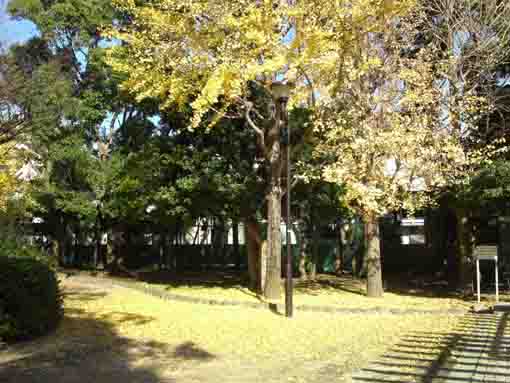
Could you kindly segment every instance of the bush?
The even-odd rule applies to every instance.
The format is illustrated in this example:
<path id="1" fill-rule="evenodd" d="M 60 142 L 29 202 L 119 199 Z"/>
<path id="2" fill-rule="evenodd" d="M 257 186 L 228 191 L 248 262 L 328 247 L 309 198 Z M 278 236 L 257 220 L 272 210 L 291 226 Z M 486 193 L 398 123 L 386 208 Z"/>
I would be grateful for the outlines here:
<path id="1" fill-rule="evenodd" d="M 56 327 L 62 315 L 62 300 L 55 272 L 41 254 L 33 248 L 22 248 L 11 246 L 0 246 L 0 341 L 24 340 L 47 333 Z"/>

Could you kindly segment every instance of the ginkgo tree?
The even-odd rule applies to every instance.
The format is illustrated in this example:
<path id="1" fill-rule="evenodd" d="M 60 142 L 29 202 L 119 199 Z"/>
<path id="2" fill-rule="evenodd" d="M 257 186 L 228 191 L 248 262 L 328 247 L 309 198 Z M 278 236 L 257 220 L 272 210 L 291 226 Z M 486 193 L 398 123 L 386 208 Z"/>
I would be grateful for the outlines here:
<path id="1" fill-rule="evenodd" d="M 4 212 L 7 208 L 8 203 L 10 198 L 12 198 L 14 194 L 20 186 L 21 182 L 16 176 L 16 172 L 18 169 L 20 161 L 16 161 L 16 156 L 13 154 L 17 151 L 13 143 L 10 143 L 0 145 L 0 212 Z"/>
<path id="2" fill-rule="evenodd" d="M 386 18 L 379 24 L 380 29 L 365 30 L 358 28 L 352 39 L 358 39 L 357 46 L 363 49 L 346 64 L 349 68 L 345 72 L 351 85 L 338 87 L 318 116 L 317 130 L 325 139 L 316 146 L 316 154 L 321 157 L 329 156 L 330 161 L 323 170 L 325 180 L 343 185 L 346 189 L 345 202 L 364 219 L 366 230 L 366 249 L 367 295 L 374 297 L 382 296 L 383 290 L 380 249 L 379 218 L 390 212 L 403 210 L 411 212 L 431 202 L 429 192 L 443 186 L 464 168 L 467 160 L 460 142 L 460 135 L 451 132 L 447 124 L 443 123 L 438 105 L 442 95 L 441 87 L 437 86 L 433 51 L 419 42 L 419 12 L 410 8 L 407 14 L 402 14 L 399 19 Z"/>
<path id="3" fill-rule="evenodd" d="M 157 0 L 142 4 L 133 0 L 115 0 L 116 9 L 124 16 L 108 33 L 118 44 L 111 49 L 110 62 L 115 70 L 128 76 L 123 87 L 134 93 L 138 99 L 155 98 L 162 100 L 162 108 L 186 108 L 190 105 L 193 110 L 192 129 L 205 125 L 212 128 L 220 118 L 241 117 L 245 119 L 247 128 L 256 132 L 260 156 L 266 166 L 268 260 L 264 295 L 268 298 L 280 297 L 281 215 L 281 202 L 285 192 L 281 181 L 284 176 L 285 145 L 282 141 L 282 114 L 273 91 L 276 83 L 294 83 L 289 104 L 290 108 L 304 103 L 312 107 L 323 101 L 334 76 L 334 83 L 337 87 L 343 76 L 342 62 L 348 62 L 356 47 L 352 46 L 353 25 L 358 25 L 367 30 L 382 20 L 382 16 L 398 13 L 409 4 L 409 0 L 259 0 L 206 0 L 197 2 L 185 0 Z"/>

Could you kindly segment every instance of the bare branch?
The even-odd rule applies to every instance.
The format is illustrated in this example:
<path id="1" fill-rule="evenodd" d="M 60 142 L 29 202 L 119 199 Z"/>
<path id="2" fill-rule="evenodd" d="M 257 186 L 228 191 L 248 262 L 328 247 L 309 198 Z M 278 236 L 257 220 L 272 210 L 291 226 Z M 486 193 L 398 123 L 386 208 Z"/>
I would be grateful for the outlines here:
<path id="1" fill-rule="evenodd" d="M 250 115 L 250 114 L 253 110 L 253 103 L 249 101 L 245 100 L 244 99 L 245 111 L 245 118 L 248 123 L 249 126 L 257 133 L 259 146 L 263 153 L 265 157 L 267 157 L 265 143 L 265 138 L 264 131 L 255 124 Z"/>

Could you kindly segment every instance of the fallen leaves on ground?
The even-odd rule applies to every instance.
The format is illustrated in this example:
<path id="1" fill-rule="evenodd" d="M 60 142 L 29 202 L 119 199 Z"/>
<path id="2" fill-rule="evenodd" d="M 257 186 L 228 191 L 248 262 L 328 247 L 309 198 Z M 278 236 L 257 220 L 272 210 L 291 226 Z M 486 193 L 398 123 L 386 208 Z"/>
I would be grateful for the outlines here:
<path id="1" fill-rule="evenodd" d="M 216 306 L 169 301 L 156 298 L 132 289 L 112 286 L 102 279 L 82 278 L 78 276 L 65 279 L 62 284 L 65 291 L 65 317 L 59 329 L 47 337 L 11 348 L 0 357 L 0 379 L 8 376 L 7 382 L 30 383 L 35 375 L 40 383 L 59 381 L 78 383 L 83 376 L 91 376 L 96 383 L 137 382 L 151 383 L 155 382 L 254 383 L 340 381 L 351 372 L 372 360 L 408 334 L 416 331 L 448 333 L 459 317 L 432 315 L 343 315 L 297 312 L 292 320 L 269 311 L 242 307 Z"/>
<path id="2" fill-rule="evenodd" d="M 90 315 L 113 326 L 119 335 L 134 340 L 149 340 L 173 350 L 176 358 L 206 360 L 218 359 L 225 360 L 247 360 L 271 365 L 278 363 L 301 365 L 327 362 L 332 366 L 336 366 L 339 374 L 357 367 L 382 351 L 384 347 L 397 341 L 401 335 L 410 330 L 448 329 L 457 319 L 449 316 L 419 315 L 396 316 L 392 315 L 341 315 L 298 312 L 292 320 L 269 311 L 237 307 L 219 307 L 161 300 L 127 288 L 113 287 L 108 295 L 97 299 L 68 299 L 65 306 L 69 309 L 83 310 L 84 315 Z"/>
<path id="3" fill-rule="evenodd" d="M 315 281 L 295 281 L 294 292 L 294 304 L 299 305 L 332 306 L 342 308 L 384 308 L 389 309 L 444 310 L 461 308 L 468 309 L 473 303 L 454 296 L 446 296 L 440 291 L 435 292 L 409 289 L 403 289 L 399 291 L 386 291 L 382 299 L 375 299 L 366 297 L 366 281 L 348 276 L 339 277 L 330 275 L 319 275 Z M 198 279 L 191 279 L 188 281 L 184 280 L 176 282 L 145 283 L 128 279 L 129 283 L 140 284 L 163 290 L 172 294 L 225 301 L 260 302 L 264 299 L 240 283 L 236 284 L 227 282 L 222 286 L 220 281 L 213 284 L 203 283 Z M 284 296 L 279 302 L 284 303 Z"/>

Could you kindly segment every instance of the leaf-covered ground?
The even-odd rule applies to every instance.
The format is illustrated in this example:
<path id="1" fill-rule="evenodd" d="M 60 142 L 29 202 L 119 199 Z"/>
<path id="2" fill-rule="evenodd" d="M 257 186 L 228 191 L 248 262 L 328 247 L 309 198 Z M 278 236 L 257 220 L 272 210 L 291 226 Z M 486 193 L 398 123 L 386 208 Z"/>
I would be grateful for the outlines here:
<path id="1" fill-rule="evenodd" d="M 82 382 L 84 377 L 93 382 L 144 382 L 291 382 L 343 381 L 344 375 L 360 367 L 411 331 L 439 331 L 446 333 L 459 321 L 457 317 L 431 315 L 368 315 L 370 316 L 299 313 L 291 320 L 269 311 L 235 307 L 218 307 L 161 300 L 130 289 L 105 285 L 100 281 L 71 277 L 64 280 L 66 316 L 57 333 L 40 340 L 11 347 L 0 356 L 0 381 L 21 383 L 32 382 Z"/>
<path id="2" fill-rule="evenodd" d="M 294 295 L 294 301 L 296 305 L 308 305 L 329 306 L 347 308 L 375 308 L 404 309 L 435 310 L 445 310 L 455 308 L 468 308 L 473 304 L 473 300 L 464 300 L 455 295 L 445 293 L 444 286 L 422 287 L 409 287 L 410 279 L 395 283 L 385 292 L 384 299 L 374 299 L 366 297 L 366 281 L 355 278 L 348 275 L 340 276 L 326 275 L 322 274 L 314 281 L 305 281 L 295 280 Z M 191 273 L 184 277 L 176 278 L 170 274 L 160 273 L 151 273 L 141 277 L 147 280 L 143 282 L 128 279 L 129 282 L 149 285 L 174 294 L 219 300 L 261 302 L 262 298 L 247 288 L 243 282 L 230 275 L 218 274 L 205 275 L 202 273 L 195 275 Z M 281 303 L 285 302 L 282 295 Z"/>

